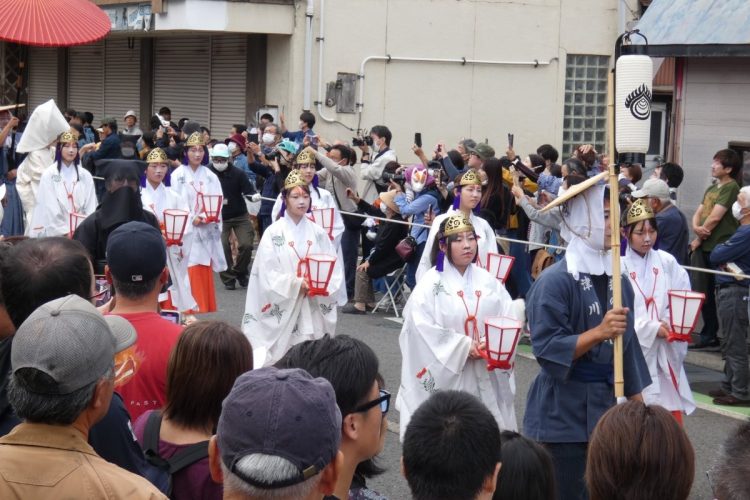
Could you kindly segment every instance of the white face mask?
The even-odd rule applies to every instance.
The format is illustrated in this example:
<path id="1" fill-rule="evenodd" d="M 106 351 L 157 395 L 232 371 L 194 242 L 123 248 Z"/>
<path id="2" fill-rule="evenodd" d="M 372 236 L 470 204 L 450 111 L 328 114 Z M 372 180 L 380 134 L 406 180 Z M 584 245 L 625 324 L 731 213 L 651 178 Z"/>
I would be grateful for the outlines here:
<path id="1" fill-rule="evenodd" d="M 220 172 L 221 172 L 225 171 L 228 167 L 228 162 L 225 160 L 213 160 L 213 165 L 216 170 Z"/>
<path id="2" fill-rule="evenodd" d="M 372 148 L 375 153 L 378 153 L 382 149 L 380 144 L 379 139 L 373 138 L 373 143 Z"/>
<path id="3" fill-rule="evenodd" d="M 744 214 L 742 213 L 743 209 L 739 204 L 739 202 L 735 201 L 732 206 L 732 213 L 733 215 L 738 221 L 741 220 Z"/>
<path id="4" fill-rule="evenodd" d="M 236 143 L 234 142 L 229 142 L 228 147 L 229 152 L 232 154 L 234 154 L 238 149 L 238 147 Z"/>
<path id="5" fill-rule="evenodd" d="M 269 145 L 273 143 L 275 139 L 275 138 L 274 134 L 266 133 L 265 132 L 262 136 L 262 142 L 267 145 Z"/>
<path id="6" fill-rule="evenodd" d="M 300 130 L 304 129 L 307 125 L 305 122 L 301 121 L 300 121 L 298 125 L 298 126 Z"/>

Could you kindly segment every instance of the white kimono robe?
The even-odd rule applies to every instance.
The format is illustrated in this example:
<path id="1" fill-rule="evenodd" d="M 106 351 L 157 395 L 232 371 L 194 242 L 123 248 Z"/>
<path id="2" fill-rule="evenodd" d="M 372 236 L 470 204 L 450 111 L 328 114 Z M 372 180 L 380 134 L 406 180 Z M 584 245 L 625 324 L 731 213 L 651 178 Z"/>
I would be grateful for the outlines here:
<path id="1" fill-rule="evenodd" d="M 333 197 L 328 190 L 320 188 L 315 189 L 311 185 L 311 209 L 333 208 L 334 212 L 333 229 L 332 228 L 333 243 L 336 249 L 336 255 L 340 262 L 344 262 L 341 245 L 341 241 L 345 228 L 342 217 Z M 342 282 L 338 288 L 337 297 L 337 301 L 338 305 L 343 306 L 348 302 L 345 283 L 345 278 L 342 272 L 341 278 Z M 282 194 L 279 194 L 273 206 L 271 215 L 273 222 L 278 218 L 282 204 Z"/>
<path id="2" fill-rule="evenodd" d="M 634 290 L 634 309 L 635 330 L 653 383 L 641 391 L 645 404 L 658 404 L 671 411 L 682 411 L 688 415 L 695 410 L 695 404 L 683 364 L 687 351 L 687 342 L 670 342 L 656 335 L 662 321 L 668 325 L 670 320 L 668 290 L 690 290 L 691 286 L 687 273 L 669 253 L 659 250 L 651 250 L 642 258 L 628 247 L 625 256 L 622 260 L 623 269 L 627 274 Z M 647 305 L 647 299 L 652 297 L 653 301 Z"/>
<path id="3" fill-rule="evenodd" d="M 487 370 L 487 361 L 468 358 L 473 339 L 465 334 L 465 322 L 468 316 L 466 308 L 473 314 L 479 301 L 476 317 L 480 338 L 484 337 L 484 319 L 498 316 L 515 317 L 511 298 L 501 283 L 486 271 L 473 264 L 468 267 L 463 276 L 446 259 L 442 273 L 433 268 L 427 271 L 417 284 L 409 299 L 404 311 L 404 322 L 399 339 L 402 358 L 401 382 L 395 406 L 400 411 L 400 436 L 402 441 L 407 426 L 413 413 L 432 394 L 440 390 L 459 390 L 468 392 L 478 397 L 492 413 L 501 429 L 517 431 L 517 425 L 514 407 L 515 380 L 512 370 Z M 462 290 L 466 306 L 459 295 Z M 477 300 L 476 291 L 482 292 Z"/>
<path id="4" fill-rule="evenodd" d="M 190 253 L 193 235 L 193 226 L 189 215 L 183 238 L 182 246 L 174 245 L 167 247 L 167 265 L 170 273 L 171 283 L 169 289 L 172 304 L 180 311 L 197 310 L 198 306 L 192 294 L 188 271 L 188 257 Z M 155 190 L 148 181 L 141 191 L 141 197 L 144 209 L 153 213 L 157 218 L 161 227 L 164 227 L 164 209 L 178 209 L 190 212 L 187 200 L 162 184 L 160 184 Z"/>
<path id="5" fill-rule="evenodd" d="M 269 366 L 276 362 L 295 344 L 320 338 L 326 334 L 335 335 L 337 313 L 336 300 L 338 289 L 344 284 L 342 261 L 337 258 L 328 288 L 329 296 L 309 296 L 300 294 L 303 278 L 297 276 L 298 262 L 308 254 L 325 254 L 335 256 L 336 251 L 326 231 L 307 218 L 303 218 L 298 225 L 286 214 L 265 230 L 254 259 L 247 289 L 245 312 L 242 321 L 242 329 L 253 347 L 254 367 Z"/>
<path id="6" fill-rule="evenodd" d="M 24 213 L 26 220 L 26 233 L 28 236 L 31 226 L 30 221 L 32 217 L 36 203 L 39 186 L 42 174 L 54 161 L 55 157 L 55 148 L 46 147 L 45 148 L 28 153 L 19 167 L 17 173 L 16 189 L 21 200 Z"/>
<path id="7" fill-rule="evenodd" d="M 472 213 L 470 214 L 470 220 L 478 237 L 478 255 L 479 263 L 482 267 L 486 266 L 487 258 L 487 253 L 499 253 L 494 231 L 486 220 Z M 436 216 L 431 226 L 426 242 L 425 250 L 422 254 L 416 273 L 417 282 L 433 265 L 430 260 L 430 257 L 436 235 L 443 220 L 452 215 L 457 213 L 458 210 L 451 208 L 446 213 Z"/>
<path id="8" fill-rule="evenodd" d="M 63 165 L 58 172 L 57 162 L 46 168 L 41 176 L 36 197 L 37 201 L 32 212 L 28 232 L 29 237 L 69 236 L 70 230 L 70 213 L 74 212 L 87 216 L 91 214 L 96 210 L 97 204 L 94 182 L 90 173 L 82 167 L 73 165 L 69 166 Z"/>
<path id="9" fill-rule="evenodd" d="M 201 165 L 195 172 L 187 165 L 180 165 L 171 175 L 172 191 L 186 200 L 190 211 L 189 225 L 196 216 L 206 217 L 199 195 L 223 195 L 221 185 L 217 176 L 206 167 Z M 213 271 L 220 272 L 228 269 L 221 241 L 222 224 L 221 217 L 221 211 L 219 211 L 219 221 L 210 223 L 193 226 L 193 237 L 189 254 L 189 266 L 201 265 L 212 267 Z"/>

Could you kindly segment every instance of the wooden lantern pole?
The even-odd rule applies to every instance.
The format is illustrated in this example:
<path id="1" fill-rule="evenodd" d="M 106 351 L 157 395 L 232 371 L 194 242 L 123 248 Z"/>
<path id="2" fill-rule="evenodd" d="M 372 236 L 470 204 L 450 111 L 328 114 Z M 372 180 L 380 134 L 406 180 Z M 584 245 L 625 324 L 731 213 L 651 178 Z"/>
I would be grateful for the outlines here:
<path id="1" fill-rule="evenodd" d="M 622 307 L 622 283 L 620 255 L 620 216 L 618 176 L 616 168 L 617 159 L 615 147 L 614 117 L 614 72 L 610 72 L 608 79 L 608 140 L 609 152 L 610 214 L 611 241 L 610 241 L 612 264 L 612 286 L 613 308 L 618 309 Z M 623 357 L 623 336 L 617 336 L 614 340 L 614 382 L 615 396 L 618 402 L 625 401 L 624 388 Z"/>

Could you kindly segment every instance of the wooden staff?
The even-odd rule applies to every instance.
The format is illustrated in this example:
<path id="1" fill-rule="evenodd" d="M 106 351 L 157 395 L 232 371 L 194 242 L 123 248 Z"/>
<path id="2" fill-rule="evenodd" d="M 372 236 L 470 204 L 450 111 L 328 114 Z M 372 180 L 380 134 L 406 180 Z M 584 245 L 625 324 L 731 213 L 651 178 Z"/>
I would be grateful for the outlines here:
<path id="1" fill-rule="evenodd" d="M 616 170 L 616 159 L 614 129 L 614 76 L 611 71 L 608 78 L 608 141 L 610 162 L 609 167 L 610 197 L 610 213 L 612 268 L 612 285 L 613 309 L 622 308 L 622 283 L 620 255 L 620 217 L 618 176 Z M 618 402 L 625 401 L 624 388 L 623 357 L 623 336 L 617 336 L 614 340 L 614 382 L 615 396 Z"/>

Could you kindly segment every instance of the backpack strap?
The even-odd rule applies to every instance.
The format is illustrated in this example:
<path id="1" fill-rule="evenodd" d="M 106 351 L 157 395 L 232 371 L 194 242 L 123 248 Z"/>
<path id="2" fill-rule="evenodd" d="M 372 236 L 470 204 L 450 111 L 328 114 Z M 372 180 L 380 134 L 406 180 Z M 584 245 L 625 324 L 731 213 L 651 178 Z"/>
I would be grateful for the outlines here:
<path id="1" fill-rule="evenodd" d="M 208 445 L 209 441 L 206 440 L 189 446 L 166 461 L 169 467 L 169 473 L 174 474 L 198 461 L 208 457 Z"/>
<path id="2" fill-rule="evenodd" d="M 144 431 L 144 441 L 143 445 L 144 453 L 148 462 L 166 471 L 171 475 L 204 458 L 208 457 L 208 441 L 204 441 L 190 445 L 175 455 L 168 459 L 164 459 L 159 453 L 159 436 L 162 419 L 162 414 L 158 411 L 153 411 L 148 417 Z"/>

